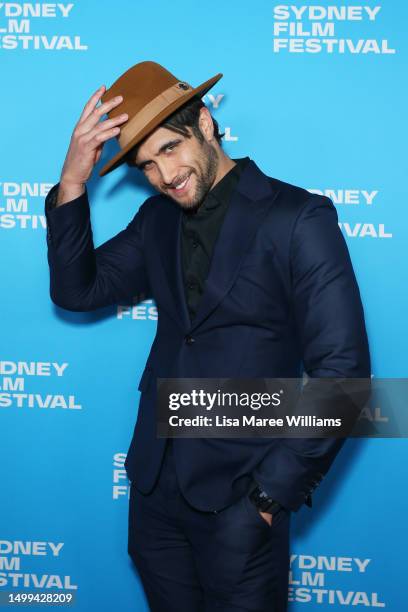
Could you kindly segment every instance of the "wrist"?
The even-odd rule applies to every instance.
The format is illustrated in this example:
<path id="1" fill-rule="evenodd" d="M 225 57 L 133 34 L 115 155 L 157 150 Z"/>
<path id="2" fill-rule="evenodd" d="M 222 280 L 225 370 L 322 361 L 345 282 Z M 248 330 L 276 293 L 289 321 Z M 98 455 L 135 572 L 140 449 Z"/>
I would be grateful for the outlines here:
<path id="1" fill-rule="evenodd" d="M 59 184 L 70 188 L 84 189 L 85 185 L 85 183 L 71 178 L 62 174 L 60 177 Z"/>
<path id="2" fill-rule="evenodd" d="M 270 514 L 275 515 L 283 508 L 281 504 L 276 500 L 271 497 L 260 487 L 258 483 L 255 483 L 255 487 L 250 491 L 249 496 L 251 501 L 257 508 L 261 512 L 265 512 Z"/>
<path id="3" fill-rule="evenodd" d="M 59 182 L 57 201 L 56 204 L 58 206 L 73 200 L 81 196 L 85 191 L 85 184 L 72 182 L 68 180 L 63 177 L 62 176 Z"/>

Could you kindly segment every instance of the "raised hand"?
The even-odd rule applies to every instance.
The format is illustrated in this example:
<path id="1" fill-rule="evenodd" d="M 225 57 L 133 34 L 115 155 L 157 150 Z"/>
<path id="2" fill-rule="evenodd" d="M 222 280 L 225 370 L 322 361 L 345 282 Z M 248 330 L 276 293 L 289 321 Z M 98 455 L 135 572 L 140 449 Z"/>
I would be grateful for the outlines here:
<path id="1" fill-rule="evenodd" d="M 117 136 L 120 132 L 120 126 L 127 121 L 128 115 L 124 113 L 114 118 L 102 120 L 102 116 L 120 104 L 123 100 L 123 96 L 118 96 L 98 106 L 100 100 L 105 91 L 104 84 L 93 94 L 85 106 L 79 120 L 74 129 L 62 170 L 60 180 L 60 186 L 57 204 L 58 205 L 73 199 L 83 193 L 85 184 L 89 179 L 95 166 L 100 158 L 104 144 L 109 139 Z"/>

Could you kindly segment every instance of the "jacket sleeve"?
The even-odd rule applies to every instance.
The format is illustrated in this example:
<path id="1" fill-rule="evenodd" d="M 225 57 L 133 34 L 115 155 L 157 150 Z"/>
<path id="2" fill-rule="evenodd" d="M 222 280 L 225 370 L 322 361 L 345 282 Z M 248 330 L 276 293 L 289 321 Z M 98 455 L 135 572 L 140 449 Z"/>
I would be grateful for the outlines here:
<path id="1" fill-rule="evenodd" d="M 75 311 L 89 311 L 105 306 L 131 300 L 135 295 L 143 293 L 147 296 L 150 292 L 144 258 L 143 242 L 147 199 L 127 227 L 115 236 L 98 247 L 94 248 L 90 216 L 90 210 L 87 192 L 75 199 L 58 207 L 55 204 L 58 188 L 58 183 L 49 192 L 45 201 L 45 212 L 47 223 L 47 233 L 48 261 L 50 273 L 50 297 L 55 304 L 65 309 Z"/>
<path id="2" fill-rule="evenodd" d="M 298 214 L 292 234 L 290 252 L 293 314 L 302 350 L 304 370 L 310 378 L 357 378 L 365 380 L 367 392 L 363 404 L 369 396 L 371 369 L 368 342 L 360 293 L 345 240 L 338 225 L 337 211 L 329 198 L 316 195 L 307 200 Z M 290 510 L 297 511 L 304 502 L 311 507 L 311 494 L 327 472 L 346 438 L 291 438 L 279 439 L 255 470 L 253 476 L 269 495 Z M 302 390 L 296 409 L 297 414 L 302 414 L 302 402 L 310 407 L 311 395 L 306 384 Z"/>

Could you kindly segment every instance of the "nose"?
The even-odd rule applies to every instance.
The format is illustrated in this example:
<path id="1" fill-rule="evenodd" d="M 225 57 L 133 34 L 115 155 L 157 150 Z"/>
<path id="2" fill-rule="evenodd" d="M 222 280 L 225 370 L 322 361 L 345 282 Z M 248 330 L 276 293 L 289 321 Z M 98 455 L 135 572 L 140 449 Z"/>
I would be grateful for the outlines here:
<path id="1" fill-rule="evenodd" d="M 167 160 L 161 160 L 157 162 L 157 163 L 161 178 L 162 183 L 167 187 L 173 184 L 179 175 L 177 169 L 174 164 Z"/>

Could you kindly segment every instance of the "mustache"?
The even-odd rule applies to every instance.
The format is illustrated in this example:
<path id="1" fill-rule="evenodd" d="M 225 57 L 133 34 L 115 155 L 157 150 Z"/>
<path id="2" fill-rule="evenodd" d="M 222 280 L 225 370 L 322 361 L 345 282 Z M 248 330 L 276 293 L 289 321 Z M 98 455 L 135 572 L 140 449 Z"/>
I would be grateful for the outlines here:
<path id="1" fill-rule="evenodd" d="M 169 185 L 167 184 L 164 185 L 165 190 L 166 189 L 175 189 L 177 185 L 184 182 L 193 172 L 192 170 L 191 172 L 187 173 L 182 179 L 178 178 Z"/>

